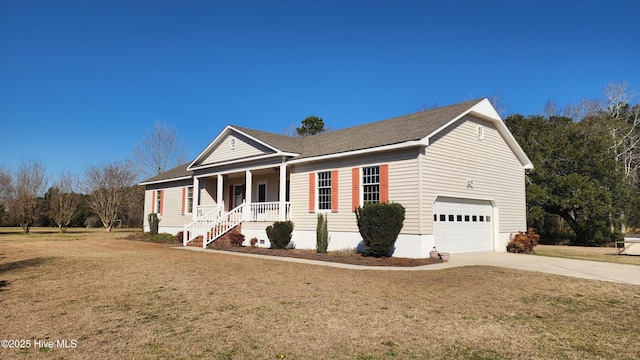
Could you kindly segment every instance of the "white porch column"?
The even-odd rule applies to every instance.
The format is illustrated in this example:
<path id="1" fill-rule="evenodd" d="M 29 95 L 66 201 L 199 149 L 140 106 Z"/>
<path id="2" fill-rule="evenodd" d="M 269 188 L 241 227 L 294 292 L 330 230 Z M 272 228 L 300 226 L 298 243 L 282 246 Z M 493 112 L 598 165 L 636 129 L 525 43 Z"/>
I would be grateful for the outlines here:
<path id="1" fill-rule="evenodd" d="M 194 176 L 193 181 L 193 202 L 192 217 L 193 221 L 197 220 L 198 216 L 199 200 L 200 197 L 199 180 L 198 178 Z"/>
<path id="2" fill-rule="evenodd" d="M 244 220 L 250 220 L 251 218 L 251 208 L 250 204 L 252 203 L 252 172 L 248 169 L 245 174 L 245 202 L 248 207 L 249 208 L 245 207 L 243 210 L 243 214 Z"/>
<path id="3" fill-rule="evenodd" d="M 224 203 L 224 199 L 223 190 L 224 189 L 223 184 L 223 175 L 218 173 L 217 178 L 217 193 L 216 202 L 218 206 L 219 206 Z M 223 212 L 224 214 L 224 210 L 223 208 Z"/>
<path id="4" fill-rule="evenodd" d="M 280 164 L 279 171 L 279 221 L 286 221 L 286 163 L 284 161 Z"/>

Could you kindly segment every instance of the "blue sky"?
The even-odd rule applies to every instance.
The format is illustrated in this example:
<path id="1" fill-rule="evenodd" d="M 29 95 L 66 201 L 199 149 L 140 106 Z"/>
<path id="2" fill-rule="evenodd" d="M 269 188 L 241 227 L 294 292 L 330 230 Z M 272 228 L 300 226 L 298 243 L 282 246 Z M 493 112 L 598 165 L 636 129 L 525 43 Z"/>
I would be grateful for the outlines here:
<path id="1" fill-rule="evenodd" d="M 63 170 L 81 174 L 88 165 L 97 165 L 131 157 L 132 149 L 157 120 L 174 127 L 193 158 L 229 123 L 279 133 L 311 114 L 323 117 L 329 127 L 336 129 L 415 112 L 422 104 L 443 106 L 469 99 L 499 95 L 509 113 L 539 114 L 550 99 L 562 106 L 587 98 L 601 97 L 601 89 L 609 82 L 627 81 L 633 89 L 640 89 L 640 39 L 637 24 L 640 2 L 630 1 L 443 1 L 439 4 L 423 1 L 58 1 L 4 0 L 0 2 L 0 164 L 13 169 L 24 161 L 37 159 L 44 163 L 53 177 Z"/>

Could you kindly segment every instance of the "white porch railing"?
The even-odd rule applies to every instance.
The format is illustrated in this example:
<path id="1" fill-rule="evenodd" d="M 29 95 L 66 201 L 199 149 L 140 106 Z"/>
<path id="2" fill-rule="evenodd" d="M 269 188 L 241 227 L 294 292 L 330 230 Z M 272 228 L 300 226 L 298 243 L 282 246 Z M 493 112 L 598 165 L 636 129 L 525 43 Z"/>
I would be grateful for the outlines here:
<path id="1" fill-rule="evenodd" d="M 212 242 L 239 224 L 243 221 L 243 214 L 246 204 L 242 202 L 242 204 L 230 211 L 225 214 L 213 223 L 210 228 L 203 240 L 203 248 L 205 248 Z"/>
<path id="2" fill-rule="evenodd" d="M 200 205 L 196 206 L 196 218 L 198 219 L 206 215 L 211 213 L 212 211 L 217 209 L 221 212 L 224 207 L 224 203 L 219 205 Z"/>
<path id="3" fill-rule="evenodd" d="M 269 222 L 281 220 L 281 211 L 279 202 L 262 202 L 249 204 L 243 203 L 225 214 L 223 210 L 224 205 L 214 206 L 200 218 L 184 226 L 183 235 L 183 246 L 185 246 L 199 236 L 203 236 L 203 246 L 204 248 L 237 225 L 245 221 L 262 221 Z M 286 201 L 284 211 L 284 220 L 290 220 L 290 203 Z"/>
<path id="4" fill-rule="evenodd" d="M 249 204 L 250 212 L 249 217 L 249 221 L 279 221 L 283 219 L 280 216 L 280 202 L 260 202 L 258 203 L 253 203 Z M 290 212 L 290 203 L 286 201 L 285 206 L 285 213 L 284 220 L 288 220 Z"/>
<path id="5" fill-rule="evenodd" d="M 183 246 L 192 241 L 197 237 L 201 235 L 205 235 L 207 230 L 213 222 L 217 221 L 223 214 L 224 204 L 196 208 L 198 211 L 208 209 L 209 211 L 198 217 L 198 219 L 184 226 L 183 235 Z"/>

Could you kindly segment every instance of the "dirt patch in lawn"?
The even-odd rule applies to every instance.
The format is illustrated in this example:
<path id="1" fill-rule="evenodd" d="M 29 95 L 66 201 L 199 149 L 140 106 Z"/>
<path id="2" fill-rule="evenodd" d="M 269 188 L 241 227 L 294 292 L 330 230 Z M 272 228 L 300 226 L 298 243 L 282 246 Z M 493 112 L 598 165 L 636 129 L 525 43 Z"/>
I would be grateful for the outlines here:
<path id="1" fill-rule="evenodd" d="M 382 257 L 378 258 L 369 256 L 365 256 L 355 251 L 339 251 L 323 253 L 318 253 L 313 250 L 289 249 L 274 249 L 255 247 L 211 247 L 211 249 L 218 250 L 253 254 L 296 258 L 356 265 L 373 266 L 411 267 L 441 263 L 442 261 L 438 259 L 423 258 L 423 259 L 393 257 Z"/>

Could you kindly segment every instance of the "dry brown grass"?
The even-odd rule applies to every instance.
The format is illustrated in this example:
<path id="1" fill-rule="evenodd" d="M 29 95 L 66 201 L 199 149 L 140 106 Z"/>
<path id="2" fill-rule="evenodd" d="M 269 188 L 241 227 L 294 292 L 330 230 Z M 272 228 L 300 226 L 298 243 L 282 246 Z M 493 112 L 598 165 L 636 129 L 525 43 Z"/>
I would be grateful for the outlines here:
<path id="1" fill-rule="evenodd" d="M 534 254 L 538 255 L 576 259 L 625 264 L 636 265 L 640 265 L 640 256 L 634 255 L 617 255 L 617 250 L 612 247 L 589 247 L 571 246 L 549 245 L 539 245 L 534 248 Z"/>
<path id="2" fill-rule="evenodd" d="M 0 358 L 7 358 L 122 359 L 274 359 L 282 356 L 286 359 L 412 359 L 435 358 L 500 359 L 601 358 L 634 359 L 640 357 L 640 287 L 485 267 L 457 268 L 439 271 L 358 271 L 221 254 L 173 250 L 169 245 L 120 240 L 122 233 L 110 234 L 95 232 L 61 237 L 55 234 L 0 235 L 0 337 L 15 339 L 76 339 L 76 349 L 0 349 Z"/>

